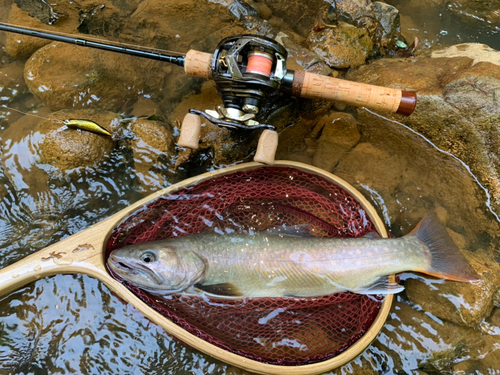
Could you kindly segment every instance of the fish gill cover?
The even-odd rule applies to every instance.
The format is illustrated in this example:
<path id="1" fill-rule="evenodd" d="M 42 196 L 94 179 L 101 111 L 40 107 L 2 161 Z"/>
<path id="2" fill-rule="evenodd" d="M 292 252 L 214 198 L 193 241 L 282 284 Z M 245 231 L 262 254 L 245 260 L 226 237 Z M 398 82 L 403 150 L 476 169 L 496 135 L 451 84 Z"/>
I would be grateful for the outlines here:
<path id="1" fill-rule="evenodd" d="M 376 230 L 360 204 L 347 192 L 321 177 L 290 168 L 268 167 L 229 175 L 210 180 L 158 199 L 129 217 L 115 229 L 108 241 L 106 253 L 106 261 L 111 251 L 129 245 L 210 231 L 225 233 L 233 231 L 264 230 L 272 227 L 308 224 L 313 235 L 324 237 L 359 237 Z M 216 346 L 247 358 L 270 364 L 289 366 L 316 363 L 335 357 L 354 343 L 368 330 L 378 313 L 382 300 L 371 296 L 348 293 L 341 293 L 314 298 L 249 298 L 237 301 L 217 300 L 179 294 L 162 297 L 151 294 L 124 282 L 133 293 L 161 314 L 190 333 Z"/>

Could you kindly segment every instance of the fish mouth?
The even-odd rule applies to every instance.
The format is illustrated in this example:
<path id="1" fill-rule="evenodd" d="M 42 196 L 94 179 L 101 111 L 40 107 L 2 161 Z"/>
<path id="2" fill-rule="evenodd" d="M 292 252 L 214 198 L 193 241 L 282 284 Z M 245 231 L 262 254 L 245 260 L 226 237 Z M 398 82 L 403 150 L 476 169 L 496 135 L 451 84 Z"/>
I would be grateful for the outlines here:
<path id="1" fill-rule="evenodd" d="M 121 278 L 126 281 L 131 282 L 142 288 L 146 288 L 153 289 L 151 285 L 146 285 L 140 282 L 139 279 L 143 279 L 150 280 L 154 283 L 158 285 L 162 285 L 162 279 L 157 275 L 155 271 L 148 268 L 139 263 L 129 265 L 130 263 L 125 261 L 118 256 L 111 254 L 108 259 L 107 263 L 110 269 L 115 273 Z"/>

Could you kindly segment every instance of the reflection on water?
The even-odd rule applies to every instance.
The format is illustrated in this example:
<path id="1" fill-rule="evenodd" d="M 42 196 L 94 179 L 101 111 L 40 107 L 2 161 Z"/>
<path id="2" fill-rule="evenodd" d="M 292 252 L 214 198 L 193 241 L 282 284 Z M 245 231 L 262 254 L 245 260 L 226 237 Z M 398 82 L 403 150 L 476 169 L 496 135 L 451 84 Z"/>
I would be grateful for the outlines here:
<path id="1" fill-rule="evenodd" d="M 0 372 L 18 374 L 84 373 L 89 374 L 138 373 L 163 374 L 207 374 L 244 373 L 180 344 L 145 318 L 134 308 L 115 297 L 99 282 L 89 277 L 59 275 L 38 281 L 7 296 L 0 301 Z M 21 113 L 0 108 L 0 122 L 3 151 L 0 173 L 0 267 L 4 267 L 46 246 L 81 230 L 140 199 L 142 192 L 129 150 L 119 143 L 111 155 L 98 166 L 76 169 L 66 174 L 38 165 L 34 154 L 41 135 L 25 131 L 30 128 L 26 116 L 20 124 Z M 376 128 L 361 114 L 358 122 L 363 134 L 364 151 L 374 151 L 368 157 L 359 153 L 338 166 L 335 172 L 354 185 L 373 203 L 393 234 L 399 236 L 408 232 L 429 211 L 438 211 L 447 218 L 447 224 L 462 247 L 474 251 L 493 248 L 498 231 L 497 222 L 487 207 L 485 194 L 465 168 L 455 160 L 422 143 L 405 129 L 397 131 L 381 122 Z M 341 373 L 353 373 L 362 369 L 381 373 L 422 371 L 433 373 L 468 370 L 465 364 L 470 358 L 483 372 L 499 370 L 500 357 L 496 351 L 500 320 L 498 309 L 476 329 L 467 328 L 442 320 L 414 305 L 402 294 L 397 298 L 388 321 L 378 338 L 361 356 L 342 368 Z M 405 36 L 417 36 L 425 46 L 470 41 L 483 42 L 499 50 L 498 27 L 486 20 L 463 13 L 458 2 L 418 2 L 406 0 L 386 1 L 400 8 Z M 35 109 L 35 114 L 48 115 L 37 100 L 18 81 L 0 94 L 0 105 L 7 98 L 12 106 L 25 112 Z M 172 74 L 165 82 L 164 91 L 186 90 L 186 85 Z M 4 21 L 12 2 L 0 0 L 0 20 Z M 148 84 L 156 84 L 156 71 L 151 68 Z M 1 48 L 0 57 L 2 64 L 12 63 Z M 21 59 L 11 75 L 22 69 L 25 61 Z M 193 166 L 192 174 L 204 171 L 204 166 Z M 476 21 L 463 24 L 462 15 Z M 211 107 L 211 103 L 197 103 L 202 108 Z M 6 37 L 0 34 L 0 46 Z M 212 1 L 226 5 L 228 1 Z M 179 36 L 179 43 L 187 43 Z M 105 9 L 115 9 L 116 4 Z"/>
<path id="2" fill-rule="evenodd" d="M 427 47 L 435 45 L 450 45 L 469 42 L 486 44 L 495 49 L 500 50 L 500 10 L 496 1 L 481 1 L 472 2 L 450 1 L 423 1 L 401 0 L 388 0 L 387 3 L 397 7 L 401 15 L 402 33 L 408 37 L 417 36 L 422 43 Z"/>

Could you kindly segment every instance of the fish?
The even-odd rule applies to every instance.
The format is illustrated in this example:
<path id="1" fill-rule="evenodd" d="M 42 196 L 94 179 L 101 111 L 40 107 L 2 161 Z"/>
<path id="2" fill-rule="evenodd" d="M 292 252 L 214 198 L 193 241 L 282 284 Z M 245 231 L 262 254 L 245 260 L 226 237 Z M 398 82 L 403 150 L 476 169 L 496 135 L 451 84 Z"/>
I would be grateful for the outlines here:
<path id="1" fill-rule="evenodd" d="M 94 133 L 111 137 L 112 135 L 110 132 L 98 124 L 92 121 L 88 120 L 67 119 L 62 122 L 69 128 L 79 129 Z"/>
<path id="2" fill-rule="evenodd" d="M 395 294 L 404 290 L 404 286 L 392 281 L 388 276 L 406 271 L 412 271 L 450 280 L 465 282 L 480 281 L 479 277 L 451 238 L 436 214 L 432 213 L 423 219 L 413 231 L 401 238 L 382 238 L 372 233 L 367 236 L 358 238 L 328 238 L 304 236 L 299 233 L 293 235 L 285 228 L 280 231 L 264 231 L 252 233 L 231 233 L 221 234 L 209 232 L 127 246 L 111 251 L 107 261 L 109 269 L 122 279 L 139 288 L 158 295 L 167 295 L 176 293 L 225 299 L 236 299 L 269 297 L 284 298 L 317 297 L 342 292 L 350 292 L 362 294 Z"/>

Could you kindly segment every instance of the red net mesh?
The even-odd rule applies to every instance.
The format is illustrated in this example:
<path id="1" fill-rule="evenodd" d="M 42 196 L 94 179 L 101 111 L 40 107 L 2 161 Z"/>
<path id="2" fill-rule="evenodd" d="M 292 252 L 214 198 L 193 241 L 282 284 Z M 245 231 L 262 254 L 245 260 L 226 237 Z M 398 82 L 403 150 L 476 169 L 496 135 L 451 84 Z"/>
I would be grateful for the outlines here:
<path id="1" fill-rule="evenodd" d="M 209 231 L 246 230 L 260 230 L 283 225 L 308 224 L 315 236 L 332 237 L 359 237 L 376 230 L 359 203 L 347 192 L 318 176 L 290 168 L 268 167 L 250 171 L 240 172 L 206 181 L 154 201 L 128 218 L 116 228 L 108 242 L 106 258 L 112 250 L 134 244 Z M 239 301 L 216 300 L 190 296 L 176 295 L 161 297 L 153 295 L 125 283 L 130 290 L 150 306 L 175 323 L 203 340 L 236 354 L 265 363 L 283 365 L 303 365 L 327 360 L 344 351 L 362 336 L 371 325 L 379 310 L 382 300 L 368 296 L 349 293 L 342 293 L 315 298 L 249 298 Z"/>

